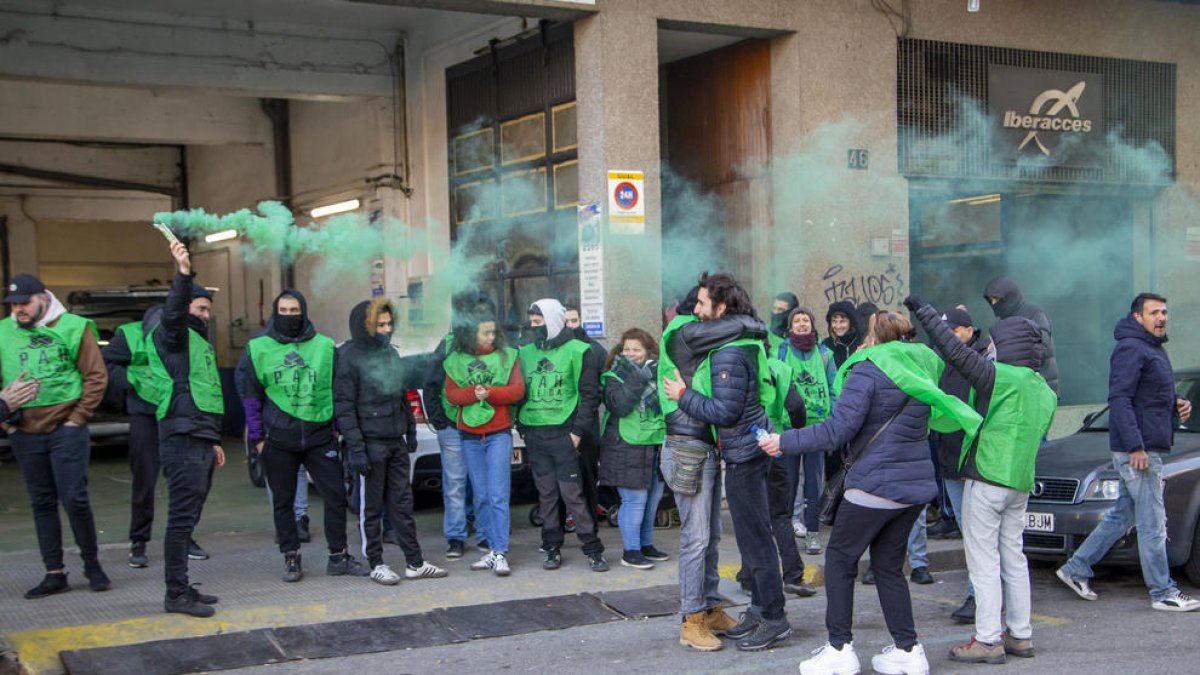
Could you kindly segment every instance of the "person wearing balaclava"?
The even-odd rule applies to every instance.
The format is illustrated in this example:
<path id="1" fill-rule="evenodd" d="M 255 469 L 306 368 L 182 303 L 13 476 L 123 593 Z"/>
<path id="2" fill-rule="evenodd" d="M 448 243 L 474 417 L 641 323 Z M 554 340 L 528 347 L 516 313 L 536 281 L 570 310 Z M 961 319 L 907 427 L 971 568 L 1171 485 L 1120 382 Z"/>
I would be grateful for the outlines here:
<path id="1" fill-rule="evenodd" d="M 964 377 L 973 389 L 973 406 L 984 419 L 973 442 L 962 448 L 959 462 L 964 483 L 960 524 L 970 580 L 976 596 L 975 635 L 968 643 L 951 649 L 950 660 L 969 663 L 1000 663 L 1009 654 L 1026 657 L 1034 655 L 1031 618 L 1031 592 L 1027 561 L 1022 552 L 1022 534 L 1026 521 L 1026 507 L 1034 482 L 1036 457 L 1057 409 L 1057 396 L 1037 370 L 1043 365 L 1044 349 L 1039 325 L 1021 316 L 1004 317 L 989 329 L 996 351 L 995 363 L 965 344 L 932 306 L 911 295 L 903 303 L 921 322 L 933 346 L 946 363 Z"/>
<path id="2" fill-rule="evenodd" d="M 577 339 L 573 331 L 566 329 L 563 306 L 555 299 L 542 299 L 533 303 L 528 310 L 533 341 L 521 347 L 518 354 L 526 385 L 525 399 L 520 406 L 517 420 L 524 439 L 539 499 L 539 513 L 542 519 L 542 548 L 545 552 L 544 570 L 558 569 L 562 564 L 561 546 L 564 542 L 564 531 L 558 516 L 558 502 L 561 497 L 568 514 L 575 520 L 577 534 L 592 571 L 603 572 L 610 568 L 603 555 L 604 545 L 597 535 L 594 514 L 589 508 L 579 464 L 579 447 L 594 421 L 600 398 L 598 368 L 588 344 Z"/>
<path id="3" fill-rule="evenodd" d="M 788 291 L 784 291 L 777 294 L 773 299 L 771 316 L 768 328 L 769 351 L 774 352 L 786 340 L 788 331 L 788 318 L 791 312 L 799 306 L 799 299 L 795 294 Z"/>
<path id="4" fill-rule="evenodd" d="M 837 367 L 832 350 L 819 340 L 813 312 L 806 307 L 797 307 L 788 314 L 786 341 L 775 348 L 770 356 L 787 364 L 793 373 L 796 385 L 805 403 L 807 425 L 819 424 L 831 414 L 836 398 L 832 386 L 837 374 Z M 803 472 L 803 486 L 800 491 L 802 498 L 797 500 L 799 521 L 794 526 L 796 534 L 805 538 L 805 552 L 811 555 L 819 554 L 821 550 L 818 515 L 818 508 L 823 477 L 827 477 L 828 468 L 835 468 L 841 464 L 835 455 L 824 456 L 820 453 L 806 453 L 802 456 Z"/>
<path id="5" fill-rule="evenodd" d="M 347 463 L 358 479 L 360 533 L 372 580 L 383 585 L 396 585 L 402 578 L 384 562 L 382 512 L 385 504 L 407 564 L 402 576 L 409 580 L 446 577 L 448 572 L 424 560 L 413 515 L 410 453 L 417 448 L 417 426 L 407 399 L 408 377 L 402 360 L 391 342 L 395 312 L 387 297 L 378 297 L 373 300 L 361 302 L 352 309 L 349 320 L 350 339 L 338 348 L 333 385 L 333 405 L 337 427 L 342 434 Z"/>
<path id="6" fill-rule="evenodd" d="M 581 441 L 579 448 L 580 465 L 590 512 L 597 513 L 601 489 L 605 491 L 615 504 L 620 500 L 615 489 L 609 486 L 598 486 L 600 443 L 600 418 L 598 413 L 592 425 Z M 575 338 L 588 344 L 591 351 L 592 359 L 597 365 L 598 377 L 602 376 L 603 365 L 608 360 L 608 351 L 588 333 L 583 326 L 580 309 L 570 305 L 564 305 L 564 330 L 573 332 Z M 597 386 L 603 389 L 598 380 Z"/>
<path id="7" fill-rule="evenodd" d="M 154 346 L 148 353 L 151 373 L 164 389 L 157 406 L 160 463 L 169 494 L 169 514 L 164 545 L 165 611 L 204 618 L 213 616 L 216 597 L 198 591 L 188 580 L 188 559 L 208 556 L 191 540 L 211 484 L 213 470 L 224 465 L 226 456 L 220 445 L 224 401 L 213 347 L 206 338 L 213 297 L 208 290 L 195 283 L 189 254 L 185 246 L 177 242 L 170 245 L 177 267 L 159 322 L 148 336 Z"/>
<path id="8" fill-rule="evenodd" d="M 1052 333 L 1052 324 L 1046 312 L 1039 306 L 1025 300 L 1021 291 L 1015 282 L 1007 277 L 1000 277 L 990 280 L 984 290 L 984 299 L 988 302 L 997 318 L 1002 319 L 1014 316 L 1024 317 L 1034 322 L 1040 332 L 1044 353 L 1041 365 L 1038 370 L 1056 395 L 1060 393 L 1058 369 Z"/>
<path id="9" fill-rule="evenodd" d="M 863 331 L 859 329 L 859 311 L 852 302 L 842 300 L 831 304 L 826 313 L 826 320 L 829 333 L 822 343 L 832 355 L 836 367 L 840 367 L 850 356 L 856 352 L 861 343 Z"/>
<path id="10" fill-rule="evenodd" d="M 324 531 L 329 553 L 326 576 L 367 576 L 368 570 L 348 553 L 346 530 L 348 504 L 333 423 L 333 381 L 335 366 L 335 345 L 332 339 L 318 333 L 308 317 L 306 300 L 298 290 L 286 289 L 274 301 L 272 314 L 263 334 L 248 341 L 246 349 L 247 367 L 243 405 L 246 415 L 248 438 L 260 458 L 271 495 L 277 541 L 284 560 L 283 582 L 298 582 L 303 576 L 298 522 L 293 512 L 298 487 L 297 475 L 303 466 L 314 481 L 324 504 Z"/>

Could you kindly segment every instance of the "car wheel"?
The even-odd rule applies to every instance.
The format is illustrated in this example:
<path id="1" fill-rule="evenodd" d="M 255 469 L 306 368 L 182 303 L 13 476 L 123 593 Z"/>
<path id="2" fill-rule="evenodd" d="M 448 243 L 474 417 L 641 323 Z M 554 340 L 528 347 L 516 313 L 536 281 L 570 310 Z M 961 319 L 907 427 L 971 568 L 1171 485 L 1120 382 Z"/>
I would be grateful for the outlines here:
<path id="1" fill-rule="evenodd" d="M 248 433 L 244 432 L 243 439 L 247 460 L 247 465 L 250 482 L 255 486 L 261 488 L 265 487 L 266 483 L 264 469 L 260 460 L 260 455 L 257 453 L 248 439 Z"/>
<path id="2" fill-rule="evenodd" d="M 539 504 L 535 504 L 530 508 L 528 517 L 531 525 L 535 527 L 541 527 L 543 521 L 539 513 Z"/>
<path id="3" fill-rule="evenodd" d="M 1200 586 L 1200 522 L 1198 522 L 1194 532 L 1190 558 L 1184 565 L 1185 574 L 1192 585 L 1196 586 Z"/>
<path id="4" fill-rule="evenodd" d="M 619 527 L 619 505 L 616 505 L 607 510 L 606 515 L 606 519 L 610 527 Z"/>

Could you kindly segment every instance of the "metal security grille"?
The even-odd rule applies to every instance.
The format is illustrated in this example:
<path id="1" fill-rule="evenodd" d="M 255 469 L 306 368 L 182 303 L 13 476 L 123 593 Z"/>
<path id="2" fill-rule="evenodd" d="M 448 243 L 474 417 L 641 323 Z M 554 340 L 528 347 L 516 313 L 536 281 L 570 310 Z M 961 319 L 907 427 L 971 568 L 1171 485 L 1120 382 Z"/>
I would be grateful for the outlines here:
<path id="1" fill-rule="evenodd" d="M 1041 492 L 1038 496 L 1029 498 L 1031 502 L 1055 503 L 1073 503 L 1079 484 L 1078 479 L 1035 477 L 1035 491 L 1040 484 Z"/>
<path id="2" fill-rule="evenodd" d="M 979 129 L 961 132 L 975 117 L 974 109 L 986 110 L 988 95 L 988 64 L 1099 74 L 1103 76 L 1103 110 L 1108 130 L 1115 131 L 1130 146 L 1141 147 L 1151 142 L 1159 144 L 1170 162 L 1169 179 L 1174 181 L 1176 165 L 1176 64 L 1149 62 L 912 39 L 898 39 L 897 68 L 899 171 L 908 176 L 1015 179 L 1122 184 L 1163 183 L 1148 177 L 1134 153 L 1110 153 L 1103 168 L 1021 166 L 992 159 L 986 130 Z"/>

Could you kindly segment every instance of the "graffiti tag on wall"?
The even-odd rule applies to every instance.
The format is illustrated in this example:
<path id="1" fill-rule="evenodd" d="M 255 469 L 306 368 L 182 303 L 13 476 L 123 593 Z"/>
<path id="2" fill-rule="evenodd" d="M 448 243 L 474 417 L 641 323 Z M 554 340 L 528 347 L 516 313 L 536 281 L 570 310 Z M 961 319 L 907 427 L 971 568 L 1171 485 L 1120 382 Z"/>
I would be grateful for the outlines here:
<path id="1" fill-rule="evenodd" d="M 905 296 L 905 286 L 903 278 L 893 264 L 888 264 L 884 271 L 875 273 L 854 274 L 845 270 L 843 266 L 835 264 L 826 270 L 822 278 L 825 299 L 829 303 L 840 301 L 850 301 L 857 305 L 864 302 L 870 302 L 882 307 L 898 305 Z"/>

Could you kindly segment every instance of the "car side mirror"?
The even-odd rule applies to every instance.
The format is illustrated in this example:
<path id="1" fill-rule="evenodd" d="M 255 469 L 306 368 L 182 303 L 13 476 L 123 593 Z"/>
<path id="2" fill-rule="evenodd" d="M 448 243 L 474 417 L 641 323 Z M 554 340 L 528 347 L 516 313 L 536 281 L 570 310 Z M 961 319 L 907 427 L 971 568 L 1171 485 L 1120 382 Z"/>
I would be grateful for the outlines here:
<path id="1" fill-rule="evenodd" d="M 1105 411 L 1099 410 L 1087 414 L 1084 418 L 1082 422 L 1081 429 L 1087 428 Z"/>

